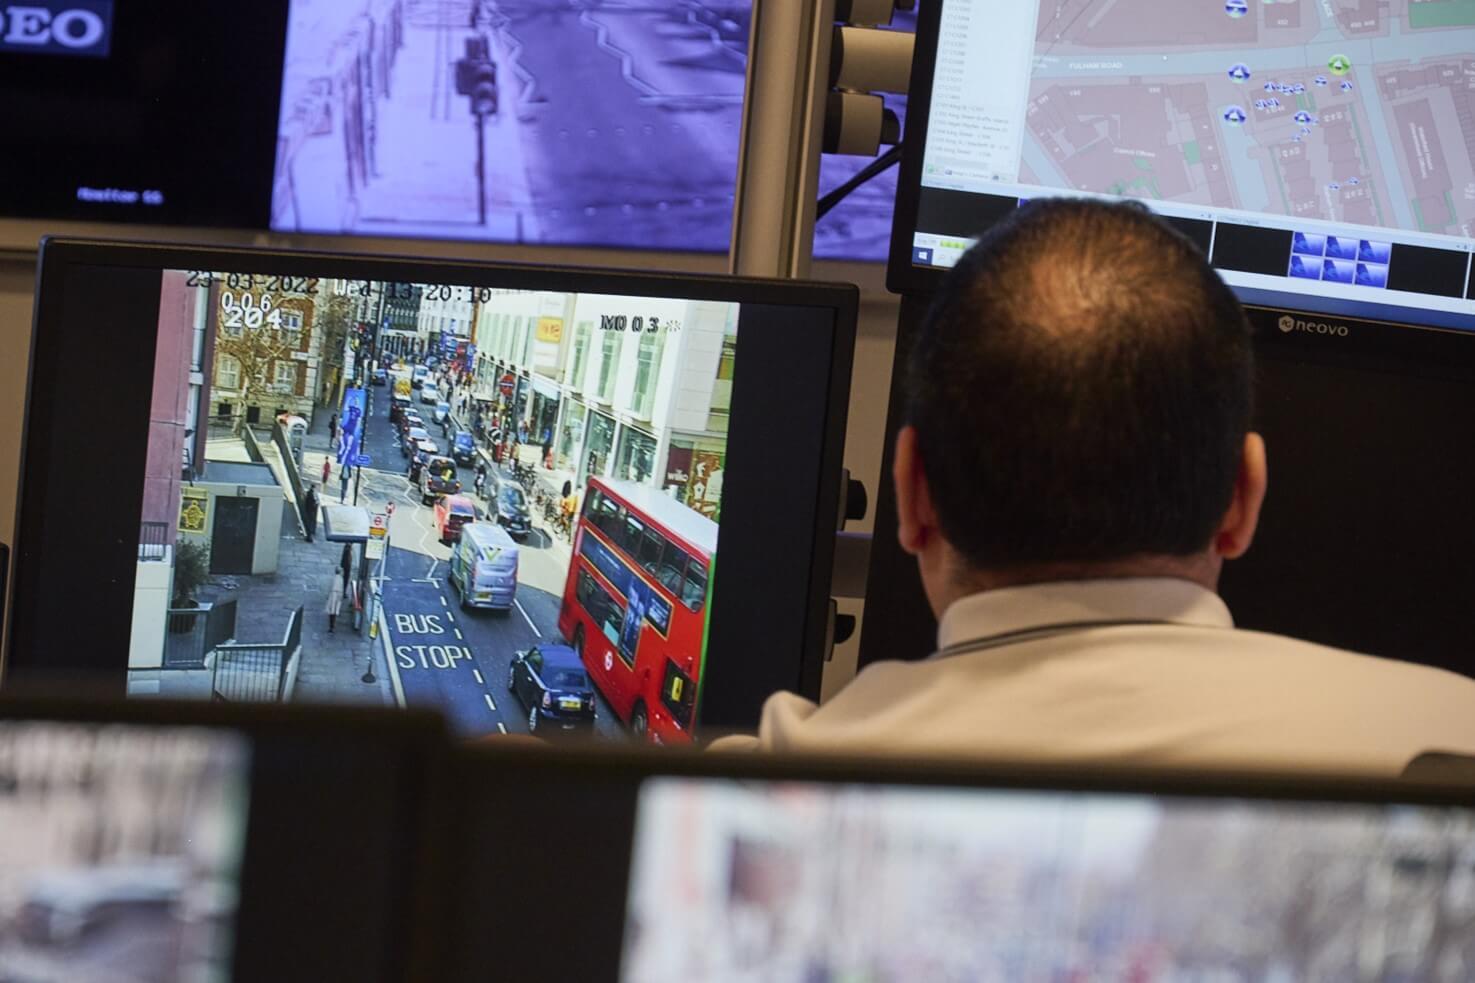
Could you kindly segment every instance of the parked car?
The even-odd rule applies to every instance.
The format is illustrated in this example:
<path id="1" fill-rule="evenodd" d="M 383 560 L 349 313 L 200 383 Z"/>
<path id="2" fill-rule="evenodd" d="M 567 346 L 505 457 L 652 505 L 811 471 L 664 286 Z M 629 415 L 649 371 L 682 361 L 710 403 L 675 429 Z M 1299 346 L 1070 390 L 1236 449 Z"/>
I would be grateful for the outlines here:
<path id="1" fill-rule="evenodd" d="M 461 608 L 486 608 L 505 611 L 510 610 L 515 599 L 520 549 L 505 530 L 493 524 L 476 522 L 462 527 L 448 564 L 448 584 L 456 590 Z"/>
<path id="2" fill-rule="evenodd" d="M 439 454 L 439 449 L 435 442 L 427 437 L 416 442 L 415 448 L 410 460 L 408 475 L 409 480 L 413 483 L 419 483 L 422 469 L 426 462 Z"/>
<path id="3" fill-rule="evenodd" d="M 451 450 L 452 456 L 459 465 L 470 466 L 475 463 L 476 455 L 475 442 L 472 433 L 465 431 L 459 431 L 454 435 Z"/>
<path id="4" fill-rule="evenodd" d="M 388 379 L 388 372 L 383 366 L 376 366 L 371 373 L 371 383 L 375 386 L 382 386 L 387 385 Z"/>
<path id="5" fill-rule="evenodd" d="M 416 425 L 410 427 L 406 432 L 401 444 L 402 455 L 408 457 L 419 443 L 430 439 L 429 432 L 422 426 Z"/>
<path id="6" fill-rule="evenodd" d="M 422 386 L 420 394 L 420 402 L 425 405 L 429 405 L 433 406 L 441 401 L 440 393 L 435 383 L 427 380 Z"/>
<path id="7" fill-rule="evenodd" d="M 503 526 L 515 539 L 522 539 L 529 535 L 532 528 L 530 510 L 525 492 L 520 486 L 510 480 L 504 480 L 498 484 L 493 499 L 496 524 Z"/>
<path id="8" fill-rule="evenodd" d="M 528 711 L 528 730 L 535 733 L 541 725 L 552 724 L 567 729 L 593 725 L 596 715 L 596 699 L 592 685 L 578 654 L 570 647 L 559 645 L 544 645 L 519 652 L 513 659 L 509 670 L 508 689 L 517 696 Z"/>
<path id="9" fill-rule="evenodd" d="M 449 545 L 459 540 L 463 527 L 473 523 L 479 516 L 474 502 L 468 496 L 448 494 L 439 498 L 434 505 L 434 518 L 440 541 L 444 544 Z"/>
<path id="10" fill-rule="evenodd" d="M 449 402 L 441 401 L 436 404 L 432 413 L 432 418 L 434 422 L 438 424 L 449 418 L 451 408 Z"/>
<path id="11" fill-rule="evenodd" d="M 420 388 L 428 378 L 430 371 L 428 367 L 424 365 L 416 365 L 413 369 L 411 375 L 411 385 L 415 388 Z"/>
<path id="12" fill-rule="evenodd" d="M 419 481 L 422 504 L 432 504 L 437 497 L 456 493 L 460 491 L 462 485 L 458 479 L 454 461 L 448 456 L 429 456 L 422 467 Z"/>

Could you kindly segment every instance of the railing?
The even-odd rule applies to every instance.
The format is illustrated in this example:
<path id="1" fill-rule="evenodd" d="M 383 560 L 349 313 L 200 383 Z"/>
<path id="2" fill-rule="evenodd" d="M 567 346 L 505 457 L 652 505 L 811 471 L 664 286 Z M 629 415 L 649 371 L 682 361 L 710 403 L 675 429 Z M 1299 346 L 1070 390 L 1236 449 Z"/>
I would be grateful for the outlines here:
<path id="1" fill-rule="evenodd" d="M 138 556 L 139 562 L 163 562 L 167 557 L 169 542 L 169 524 L 165 522 L 143 521 L 140 525 Z"/>
<path id="2" fill-rule="evenodd" d="M 288 682 L 295 660 L 300 656 L 303 610 L 300 606 L 292 615 L 282 644 L 248 644 L 232 643 L 216 646 L 211 698 L 220 702 L 280 702 L 289 697 Z"/>
<path id="3" fill-rule="evenodd" d="M 209 654 L 234 636 L 236 620 L 236 600 L 232 598 L 221 602 L 203 604 L 197 608 L 172 608 L 168 610 L 168 624 L 163 655 L 162 667 L 168 669 L 198 669 L 207 667 Z"/>

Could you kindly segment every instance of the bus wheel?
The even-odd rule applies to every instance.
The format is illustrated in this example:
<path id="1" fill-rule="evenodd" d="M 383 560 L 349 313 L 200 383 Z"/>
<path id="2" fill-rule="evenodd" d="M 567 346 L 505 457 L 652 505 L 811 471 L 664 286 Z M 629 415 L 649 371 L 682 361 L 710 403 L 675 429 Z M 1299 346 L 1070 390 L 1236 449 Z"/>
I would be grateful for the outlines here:
<path id="1" fill-rule="evenodd" d="M 534 733 L 537 729 L 539 721 L 539 714 L 536 706 L 530 708 L 529 714 L 528 725 L 529 733 Z"/>
<path id="2" fill-rule="evenodd" d="M 635 736 L 642 739 L 646 738 L 648 729 L 648 721 L 647 712 L 643 703 L 637 702 L 633 707 L 630 720 L 630 729 Z"/>

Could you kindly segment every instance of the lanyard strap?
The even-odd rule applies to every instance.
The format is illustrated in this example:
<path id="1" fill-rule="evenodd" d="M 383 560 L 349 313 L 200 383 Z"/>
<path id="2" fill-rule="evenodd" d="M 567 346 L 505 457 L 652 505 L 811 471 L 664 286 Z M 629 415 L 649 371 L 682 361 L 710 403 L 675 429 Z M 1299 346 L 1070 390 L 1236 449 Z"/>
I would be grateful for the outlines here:
<path id="1" fill-rule="evenodd" d="M 1101 628 L 1135 626 L 1170 625 L 1175 623 L 1159 619 L 1118 619 L 1071 622 L 1031 628 L 968 640 L 952 644 L 936 651 L 927 658 L 934 659 L 970 653 L 1021 643 Z"/>

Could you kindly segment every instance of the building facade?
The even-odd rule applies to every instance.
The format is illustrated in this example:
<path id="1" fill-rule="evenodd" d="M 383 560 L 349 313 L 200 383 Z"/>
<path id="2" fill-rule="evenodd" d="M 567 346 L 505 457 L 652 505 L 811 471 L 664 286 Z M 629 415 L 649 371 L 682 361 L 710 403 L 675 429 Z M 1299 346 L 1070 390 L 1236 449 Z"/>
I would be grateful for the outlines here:
<path id="1" fill-rule="evenodd" d="M 318 395 L 327 325 L 319 323 L 328 281 L 287 278 L 233 277 L 212 284 L 209 311 L 214 339 L 210 398 L 212 417 L 232 426 L 268 424 L 284 411 L 311 421 Z"/>
<path id="2" fill-rule="evenodd" d="M 492 413 L 526 434 L 528 443 L 548 448 L 554 470 L 568 472 L 578 487 L 594 476 L 627 480 L 659 488 L 710 518 L 719 515 L 738 316 L 736 304 L 652 298 L 508 291 L 495 293 L 477 306 L 474 336 L 476 348 L 475 395 Z"/>

